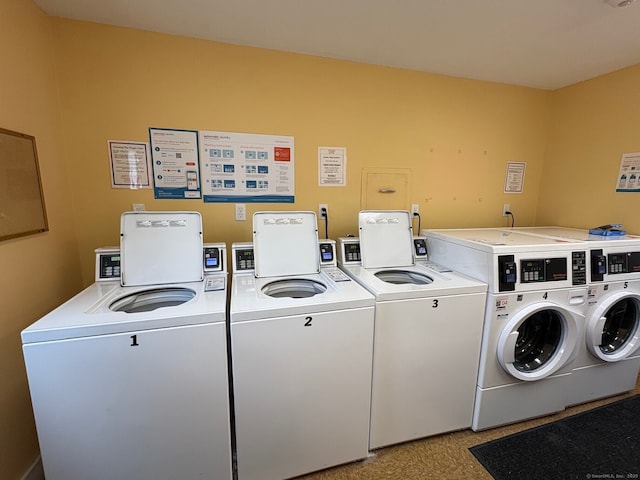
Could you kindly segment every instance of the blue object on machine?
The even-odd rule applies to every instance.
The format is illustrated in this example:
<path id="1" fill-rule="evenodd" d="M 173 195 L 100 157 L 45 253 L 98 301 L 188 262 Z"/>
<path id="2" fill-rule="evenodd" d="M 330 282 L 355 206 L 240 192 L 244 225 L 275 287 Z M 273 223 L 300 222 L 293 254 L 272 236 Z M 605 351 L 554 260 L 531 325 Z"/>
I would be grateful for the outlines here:
<path id="1" fill-rule="evenodd" d="M 589 233 L 592 234 L 606 236 L 621 236 L 626 234 L 626 231 L 620 228 L 623 224 L 608 224 L 610 225 L 605 225 L 593 228 L 589 230 Z"/>

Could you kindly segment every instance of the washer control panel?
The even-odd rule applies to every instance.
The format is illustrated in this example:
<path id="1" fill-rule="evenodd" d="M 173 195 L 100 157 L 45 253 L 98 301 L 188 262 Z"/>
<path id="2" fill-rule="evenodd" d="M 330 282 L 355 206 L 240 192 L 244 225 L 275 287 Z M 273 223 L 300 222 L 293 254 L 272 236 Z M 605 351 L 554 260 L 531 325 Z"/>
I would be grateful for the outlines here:
<path id="1" fill-rule="evenodd" d="M 608 254 L 608 273 L 610 274 L 635 273 L 640 272 L 640 252 L 626 252 L 622 253 Z"/>
<path id="2" fill-rule="evenodd" d="M 121 274 L 121 259 L 119 247 L 103 247 L 95 250 L 96 257 L 95 272 L 95 282 L 101 282 L 120 280 Z M 220 272 L 225 272 L 224 259 L 226 255 L 226 246 L 222 243 L 216 244 L 203 244 L 203 269 L 205 274 Z"/>
<path id="3" fill-rule="evenodd" d="M 251 243 L 234 243 L 232 247 L 233 253 L 232 262 L 233 260 L 233 272 L 253 271 L 255 268 L 255 262 L 253 244 Z"/>
<path id="4" fill-rule="evenodd" d="M 232 266 L 234 272 L 243 272 L 255 270 L 255 263 L 254 248 L 252 242 L 240 242 L 232 244 Z M 336 243 L 335 240 L 325 239 L 319 241 L 320 267 L 335 267 L 337 264 L 335 247 Z"/>
<path id="5" fill-rule="evenodd" d="M 573 251 L 570 257 L 532 258 L 517 260 L 514 255 L 498 255 L 498 287 L 500 292 L 515 291 L 517 283 L 524 284 L 541 284 L 551 282 L 559 282 L 571 280 L 572 285 L 587 285 L 587 263 L 585 251 Z M 568 269 L 569 258 L 571 262 L 571 270 Z"/>
<path id="6" fill-rule="evenodd" d="M 120 279 L 120 270 L 121 266 L 120 249 L 117 247 L 103 247 L 95 250 L 96 256 L 95 279 L 96 282 L 101 281 L 112 281 Z"/>
<path id="7" fill-rule="evenodd" d="M 566 258 L 560 257 L 558 258 L 532 259 L 521 260 L 520 267 L 521 283 L 543 282 L 562 281 L 568 279 L 567 264 Z"/>
<path id="8" fill-rule="evenodd" d="M 361 253 L 359 239 L 356 237 L 343 237 L 338 239 L 338 263 L 341 265 L 357 265 L 361 264 Z"/>

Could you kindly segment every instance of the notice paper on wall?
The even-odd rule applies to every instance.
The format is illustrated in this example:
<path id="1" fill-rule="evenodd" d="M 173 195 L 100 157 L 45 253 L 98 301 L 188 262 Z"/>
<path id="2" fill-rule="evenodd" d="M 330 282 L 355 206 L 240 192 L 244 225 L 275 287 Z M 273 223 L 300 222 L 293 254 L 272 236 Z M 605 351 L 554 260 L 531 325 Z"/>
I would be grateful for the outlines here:
<path id="1" fill-rule="evenodd" d="M 522 193 L 523 189 L 526 166 L 526 162 L 508 162 L 507 167 L 505 180 L 504 193 Z"/>
<path id="2" fill-rule="evenodd" d="M 294 137 L 213 131 L 199 131 L 199 150 L 202 167 L 201 171 L 203 196 L 204 202 L 265 203 L 294 203 Z"/>
<path id="3" fill-rule="evenodd" d="M 148 142 L 141 142 L 119 141 L 108 140 L 108 145 L 112 188 L 125 188 L 134 189 L 151 188 L 151 170 L 149 162 L 150 158 L 149 152 L 150 146 Z"/>
<path id="4" fill-rule="evenodd" d="M 319 186 L 346 186 L 346 170 L 347 156 L 345 147 L 318 147 L 318 182 Z"/>
<path id="5" fill-rule="evenodd" d="M 149 131 L 151 148 L 154 183 L 154 195 L 156 199 L 201 199 L 201 190 L 200 186 L 197 131 L 172 129 L 150 128 Z"/>
<path id="6" fill-rule="evenodd" d="M 628 153 L 622 155 L 619 172 L 617 177 L 616 192 L 640 192 L 640 181 L 639 177 L 640 173 L 640 152 Z"/>

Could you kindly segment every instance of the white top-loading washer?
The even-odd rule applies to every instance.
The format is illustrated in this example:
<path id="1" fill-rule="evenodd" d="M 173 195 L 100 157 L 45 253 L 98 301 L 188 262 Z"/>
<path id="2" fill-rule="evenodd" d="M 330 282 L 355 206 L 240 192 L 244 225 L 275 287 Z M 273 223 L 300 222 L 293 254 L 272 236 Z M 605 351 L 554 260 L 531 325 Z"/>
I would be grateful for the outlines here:
<path id="1" fill-rule="evenodd" d="M 208 244 L 203 249 L 201 221 L 198 212 L 127 212 L 122 216 L 121 245 L 119 249 L 102 249 L 97 252 L 96 282 L 27 328 L 22 333 L 23 348 L 44 469 L 48 480 L 66 480 L 78 478 L 114 479 L 228 478 L 232 476 L 226 336 L 226 272 L 223 264 L 225 244 Z M 149 263 L 140 263 L 140 255 Z M 155 273 L 160 284 L 154 284 Z"/>
<path id="2" fill-rule="evenodd" d="M 364 211 L 359 214 L 360 238 L 348 237 L 339 239 L 339 264 L 348 275 L 372 293 L 376 300 L 370 444 L 371 449 L 468 427 L 471 423 L 487 285 L 436 265 L 426 266 L 424 238 L 413 238 L 409 214 L 404 211 Z"/>
<path id="3" fill-rule="evenodd" d="M 254 242 L 233 245 L 234 272 L 231 291 L 230 314 L 238 480 L 274 480 L 296 476 L 366 457 L 368 453 L 368 440 L 373 339 L 374 298 L 367 291 L 335 267 L 334 241 L 318 241 L 315 213 L 311 212 L 257 212 L 254 216 Z"/>

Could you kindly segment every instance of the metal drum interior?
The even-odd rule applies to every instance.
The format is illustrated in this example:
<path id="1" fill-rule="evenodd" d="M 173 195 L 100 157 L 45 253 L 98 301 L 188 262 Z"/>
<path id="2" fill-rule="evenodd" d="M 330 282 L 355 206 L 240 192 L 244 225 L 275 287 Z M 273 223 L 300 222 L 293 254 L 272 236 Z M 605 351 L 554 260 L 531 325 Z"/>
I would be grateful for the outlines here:
<path id="1" fill-rule="evenodd" d="M 195 297 L 196 293 L 194 290 L 182 287 L 165 287 L 140 291 L 121 297 L 109 305 L 110 310 L 117 312 L 134 313 L 149 312 L 161 308 L 182 305 Z"/>
<path id="2" fill-rule="evenodd" d="M 518 336 L 515 347 L 515 360 L 512 365 L 521 372 L 532 372 L 542 367 L 553 358 L 564 337 L 563 333 L 564 317 L 558 310 L 546 309 L 537 312 L 528 317 L 518 328 Z"/>
<path id="3" fill-rule="evenodd" d="M 307 298 L 324 293 L 328 288 L 321 282 L 309 279 L 284 279 L 271 282 L 267 284 L 262 288 L 262 292 L 266 295 L 276 298 Z"/>
<path id="4" fill-rule="evenodd" d="M 433 279 L 426 275 L 421 273 L 407 270 L 384 270 L 374 273 L 376 277 L 388 283 L 397 284 L 405 284 L 426 285 L 432 283 Z"/>

